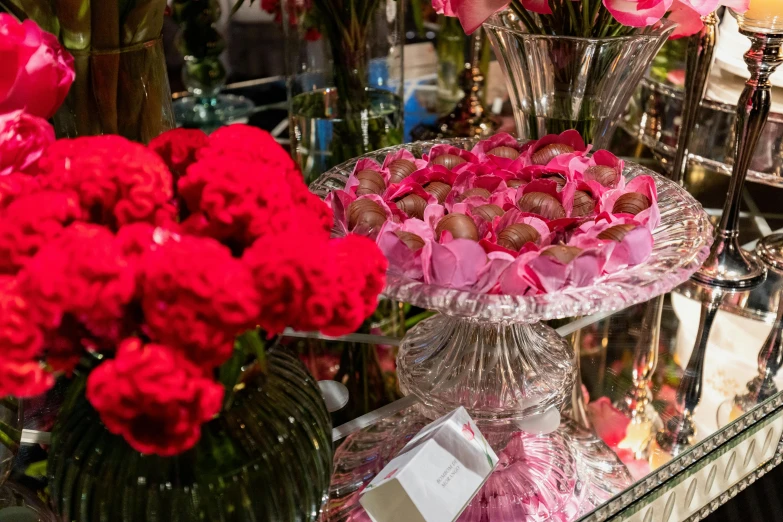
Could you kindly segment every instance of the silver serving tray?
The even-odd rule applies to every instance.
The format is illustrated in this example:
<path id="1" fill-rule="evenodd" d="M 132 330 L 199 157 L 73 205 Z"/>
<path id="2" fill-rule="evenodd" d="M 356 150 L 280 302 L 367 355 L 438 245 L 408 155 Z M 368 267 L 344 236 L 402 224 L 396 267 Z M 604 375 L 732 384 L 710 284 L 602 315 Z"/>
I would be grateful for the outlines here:
<path id="1" fill-rule="evenodd" d="M 665 168 L 672 169 L 681 118 L 683 92 L 663 83 L 644 77 L 632 99 L 621 124 L 622 128 L 651 149 Z M 736 106 L 710 100 L 703 100 L 698 114 L 696 127 L 691 138 L 689 158 L 690 163 L 730 176 L 733 162 L 734 130 Z M 783 141 L 783 114 L 772 113 L 763 131 L 747 180 L 783 188 L 783 151 L 781 145 Z"/>

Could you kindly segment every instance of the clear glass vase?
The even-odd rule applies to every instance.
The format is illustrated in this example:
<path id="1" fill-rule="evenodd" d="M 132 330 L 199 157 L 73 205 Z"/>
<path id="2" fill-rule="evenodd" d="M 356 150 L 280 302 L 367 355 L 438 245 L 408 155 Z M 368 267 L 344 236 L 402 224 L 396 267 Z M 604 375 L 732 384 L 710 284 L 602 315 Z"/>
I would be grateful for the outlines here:
<path id="1" fill-rule="evenodd" d="M 193 449 L 174 457 L 167 458 L 135 452 L 122 438 L 108 432 L 84 396 L 83 385 L 73 384 L 52 434 L 52 445 L 47 468 L 54 507 L 62 520 L 129 522 L 161 521 L 184 522 L 203 520 L 226 522 L 244 522 L 249 520 L 316 521 L 326 498 L 332 466 L 331 421 L 317 385 L 297 358 L 280 348 L 267 353 L 267 372 L 252 377 L 234 396 L 231 407 L 202 427 L 202 437 Z"/>
<path id="2" fill-rule="evenodd" d="M 596 149 L 607 148 L 616 125 L 638 83 L 654 57 L 674 29 L 675 24 L 664 20 L 635 35 L 594 39 L 530 34 L 513 13 L 506 11 L 492 16 L 484 25 L 505 75 L 518 132 L 520 138 L 537 139 L 545 135 L 576 128 L 588 143 L 592 143 Z"/>
<path id="3" fill-rule="evenodd" d="M 55 130 L 59 138 L 107 134 L 118 134 L 131 140 L 146 143 L 163 132 L 175 127 L 170 89 L 162 40 L 158 39 L 112 50 L 70 50 L 74 57 L 76 78 L 64 103 L 54 117 Z"/>
<path id="4" fill-rule="evenodd" d="M 403 46 L 404 2 L 395 0 L 314 0 L 311 6 L 303 8 L 300 0 L 282 0 L 283 25 L 286 32 L 286 48 L 292 149 L 308 183 L 332 167 L 371 151 L 403 143 Z"/>

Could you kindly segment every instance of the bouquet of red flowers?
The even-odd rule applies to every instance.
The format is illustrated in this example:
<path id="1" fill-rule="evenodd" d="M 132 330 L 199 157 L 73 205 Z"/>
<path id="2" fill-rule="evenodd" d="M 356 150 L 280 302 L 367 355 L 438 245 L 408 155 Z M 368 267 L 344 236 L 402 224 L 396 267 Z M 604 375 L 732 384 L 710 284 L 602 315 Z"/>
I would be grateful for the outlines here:
<path id="1" fill-rule="evenodd" d="M 237 384 L 218 379 L 221 367 L 233 357 L 254 351 L 260 345 L 259 326 L 271 337 L 287 327 L 336 335 L 352 332 L 372 313 L 385 282 L 386 259 L 370 239 L 353 235 L 331 240 L 332 216 L 325 204 L 308 191 L 293 161 L 266 131 L 235 124 L 207 136 L 200 131 L 177 129 L 155 139 L 148 148 L 113 135 L 56 141 L 45 149 L 39 159 L 24 169 L 0 178 L 0 396 L 30 397 L 48 390 L 59 375 L 86 374 L 86 395 L 108 429 L 145 454 L 174 455 L 191 447 L 199 440 L 201 424 L 220 413 L 225 392 Z"/>

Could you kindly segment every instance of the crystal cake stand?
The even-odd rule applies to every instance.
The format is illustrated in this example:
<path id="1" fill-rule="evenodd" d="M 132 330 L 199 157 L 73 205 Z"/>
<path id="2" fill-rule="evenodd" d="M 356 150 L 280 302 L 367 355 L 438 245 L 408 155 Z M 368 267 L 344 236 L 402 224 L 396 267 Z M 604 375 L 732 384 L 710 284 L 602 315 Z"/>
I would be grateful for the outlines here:
<path id="1" fill-rule="evenodd" d="M 436 316 L 417 325 L 403 340 L 398 359 L 398 375 L 403 393 L 416 395 L 435 419 L 462 404 L 477 421 L 506 423 L 539 414 L 561 405 L 570 392 L 574 381 L 574 354 L 569 344 L 541 321 L 618 310 L 668 292 L 687 279 L 702 265 L 712 239 L 712 228 L 700 204 L 678 185 L 636 164 L 626 164 L 624 174 L 628 180 L 643 174 L 654 177 L 658 189 L 661 224 L 654 232 L 654 247 L 650 258 L 643 264 L 600 278 L 591 286 L 532 296 L 490 295 L 433 286 L 407 278 L 390 268 L 384 294 L 390 298 L 440 312 Z M 311 190 L 324 198 L 332 190 L 343 188 L 357 160 L 353 160 L 328 171 L 311 186 Z M 419 142 L 402 146 L 418 157 L 439 142 L 470 149 L 476 140 L 458 140 Z M 362 156 L 382 161 L 386 155 L 401 148 L 393 147 Z"/>
<path id="2" fill-rule="evenodd" d="M 700 204 L 678 185 L 635 164 L 626 164 L 624 175 L 628 180 L 643 174 L 654 177 L 658 191 L 661 222 L 653 235 L 655 243 L 651 256 L 645 263 L 598 279 L 592 286 L 535 296 L 488 295 L 433 286 L 407 278 L 389 268 L 385 296 L 440 313 L 411 329 L 402 341 L 397 362 L 399 383 L 404 394 L 419 398 L 416 414 L 392 418 L 350 437 L 336 454 L 327 520 L 343 520 L 364 516 L 358 504 L 358 493 L 427 421 L 464 406 L 478 423 L 502 462 L 463 514 L 461 520 L 574 520 L 631 484 L 627 470 L 597 437 L 567 418 L 551 433 L 534 434 L 521 431 L 518 423 L 559 410 L 571 394 L 575 378 L 575 354 L 569 343 L 541 321 L 618 310 L 671 291 L 699 268 L 708 254 L 713 229 Z M 332 169 L 310 186 L 312 191 L 322 197 L 344 186 L 359 158 Z M 419 158 L 435 144 L 446 143 L 469 150 L 477 141 L 470 139 L 455 139 L 401 145 Z M 396 146 L 363 156 L 382 163 L 386 155 L 400 149 Z"/>

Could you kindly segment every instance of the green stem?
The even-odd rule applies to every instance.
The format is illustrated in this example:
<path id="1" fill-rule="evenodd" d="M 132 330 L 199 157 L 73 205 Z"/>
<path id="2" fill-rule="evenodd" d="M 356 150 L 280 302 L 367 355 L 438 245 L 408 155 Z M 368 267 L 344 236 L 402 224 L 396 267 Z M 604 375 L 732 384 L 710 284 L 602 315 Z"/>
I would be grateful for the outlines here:
<path id="1" fill-rule="evenodd" d="M 19 451 L 22 432 L 19 430 L 10 426 L 4 422 L 0 421 L 0 443 L 8 449 L 14 454 L 15 454 Z"/>

